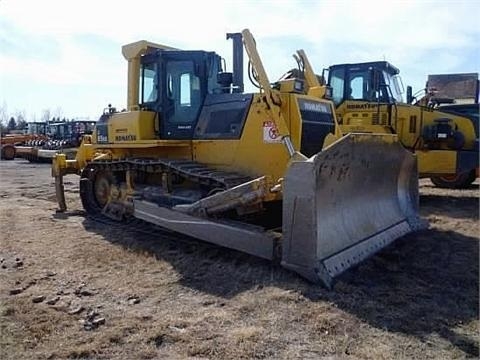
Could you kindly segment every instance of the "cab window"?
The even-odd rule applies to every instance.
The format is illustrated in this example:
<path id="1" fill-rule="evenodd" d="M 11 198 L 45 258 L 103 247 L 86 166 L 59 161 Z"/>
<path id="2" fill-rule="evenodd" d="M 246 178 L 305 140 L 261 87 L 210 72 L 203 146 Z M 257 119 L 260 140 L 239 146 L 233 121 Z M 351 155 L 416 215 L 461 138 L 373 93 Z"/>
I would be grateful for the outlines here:
<path id="1" fill-rule="evenodd" d="M 139 97 L 141 103 L 153 102 L 157 101 L 158 93 L 156 81 L 156 63 L 151 63 L 149 64 L 143 64 L 142 69 L 140 76 Z"/>
<path id="2" fill-rule="evenodd" d="M 180 77 L 180 105 L 183 106 L 191 106 L 191 74 L 189 73 L 183 73 Z"/>
<path id="3" fill-rule="evenodd" d="M 342 69 L 336 69 L 331 71 L 330 72 L 330 85 L 332 89 L 332 99 L 335 104 L 335 105 L 339 105 L 344 99 L 343 100 L 344 94 L 344 83 L 345 85 L 344 70 Z"/>
<path id="4" fill-rule="evenodd" d="M 369 100 L 370 98 L 371 88 L 369 79 L 369 75 L 368 71 L 351 71 L 350 76 L 349 86 L 347 89 L 347 98 L 355 100 Z"/>
<path id="5" fill-rule="evenodd" d="M 202 100 L 200 84 L 200 80 L 194 71 L 194 61 L 171 61 L 167 63 L 166 93 L 168 98 L 172 105 L 171 112 L 168 117 L 168 121 L 175 123 L 190 123 L 196 120 L 201 104 Z"/>

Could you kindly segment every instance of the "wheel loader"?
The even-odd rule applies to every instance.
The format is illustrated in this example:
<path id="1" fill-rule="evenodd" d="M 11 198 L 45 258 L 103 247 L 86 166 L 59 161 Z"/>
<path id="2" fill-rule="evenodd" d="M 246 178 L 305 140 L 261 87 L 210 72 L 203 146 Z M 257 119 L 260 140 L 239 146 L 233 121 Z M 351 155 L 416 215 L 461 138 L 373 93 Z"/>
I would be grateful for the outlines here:
<path id="1" fill-rule="evenodd" d="M 304 80 L 290 78 L 275 89 L 271 85 L 249 29 L 226 35 L 233 42 L 233 72 L 227 72 L 222 58 L 216 52 L 181 50 L 145 41 L 125 45 L 121 50 L 128 63 L 128 110 L 119 112 L 110 106 L 99 119 L 92 135 L 85 137 L 74 160 L 68 160 L 60 153 L 54 157 L 52 168 L 60 211 L 66 211 L 63 176 L 72 173 L 80 175 L 80 199 L 87 213 L 94 218 L 104 217 L 120 222 L 135 218 L 182 234 L 277 262 L 307 279 L 331 287 L 336 277 L 397 239 L 425 225 L 418 215 L 418 182 L 415 157 L 401 146 L 395 134 L 340 134 L 332 102 L 304 93 Z M 259 89 L 258 93 L 245 93 L 243 79 L 243 46 L 249 56 L 248 76 Z"/>
<path id="2" fill-rule="evenodd" d="M 450 188 L 466 188 L 478 177 L 479 157 L 479 148 L 478 117 L 455 111 L 444 111 L 440 108 L 410 104 L 412 99 L 410 86 L 407 93 L 410 101 L 402 102 L 403 86 L 399 77 L 399 70 L 387 61 L 375 61 L 377 62 L 355 63 L 333 65 L 328 68 L 328 76 L 321 75 L 320 80 L 326 79 L 325 85 L 336 108 L 337 120 L 343 133 L 357 132 L 397 134 L 400 141 L 405 148 L 416 154 L 417 158 L 419 178 L 429 178 L 437 187 Z M 296 56 L 300 61 L 301 72 L 311 72 L 310 79 L 315 82 L 312 66 L 308 69 L 303 67 L 301 57 L 307 57 L 301 49 L 301 55 L 297 52 Z M 319 86 L 317 82 L 311 86 Z"/>

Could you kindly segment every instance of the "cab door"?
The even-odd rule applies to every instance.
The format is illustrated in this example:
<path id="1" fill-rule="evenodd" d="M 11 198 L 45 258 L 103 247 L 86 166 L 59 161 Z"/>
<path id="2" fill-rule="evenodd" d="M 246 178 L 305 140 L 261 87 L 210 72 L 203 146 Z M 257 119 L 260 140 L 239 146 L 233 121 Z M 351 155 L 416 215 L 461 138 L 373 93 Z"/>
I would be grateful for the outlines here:
<path id="1" fill-rule="evenodd" d="M 201 61 L 194 56 L 188 56 L 188 54 L 166 55 L 163 55 L 163 74 L 165 74 L 163 84 L 163 96 L 161 109 L 160 134 L 161 138 L 166 139 L 191 139 L 198 119 L 205 95 L 204 67 Z"/>

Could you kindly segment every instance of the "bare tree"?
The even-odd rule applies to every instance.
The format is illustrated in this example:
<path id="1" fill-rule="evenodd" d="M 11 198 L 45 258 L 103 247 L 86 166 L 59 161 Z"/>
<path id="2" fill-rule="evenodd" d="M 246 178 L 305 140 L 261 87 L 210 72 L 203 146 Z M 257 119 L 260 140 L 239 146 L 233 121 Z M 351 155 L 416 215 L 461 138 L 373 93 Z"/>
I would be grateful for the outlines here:
<path id="1" fill-rule="evenodd" d="M 9 118 L 8 113 L 8 109 L 6 101 L 5 102 L 4 100 L 2 105 L 0 105 L 0 122 L 5 125 L 8 123 Z"/>
<path id="2" fill-rule="evenodd" d="M 3 134 L 7 132 L 7 125 L 9 120 L 8 113 L 8 109 L 6 101 L 5 102 L 4 100 L 2 105 L 0 105 L 0 133 Z"/>
<path id="3" fill-rule="evenodd" d="M 50 120 L 51 116 L 51 111 L 48 107 L 46 110 L 45 108 L 42 112 L 41 120 L 44 122 L 48 122 Z"/>
<path id="4" fill-rule="evenodd" d="M 25 130 L 27 127 L 27 121 L 24 116 L 17 114 L 17 130 Z"/>
<path id="5" fill-rule="evenodd" d="M 58 105 L 53 113 L 56 118 L 59 119 L 63 117 L 63 111 L 62 107 L 59 106 Z"/>

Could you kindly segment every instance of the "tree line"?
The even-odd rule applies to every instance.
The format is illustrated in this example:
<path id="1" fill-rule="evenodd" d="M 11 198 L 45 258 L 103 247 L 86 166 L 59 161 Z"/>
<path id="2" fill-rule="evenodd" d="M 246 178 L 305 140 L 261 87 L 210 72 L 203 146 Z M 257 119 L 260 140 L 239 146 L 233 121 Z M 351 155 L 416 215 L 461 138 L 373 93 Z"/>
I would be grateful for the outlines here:
<path id="1" fill-rule="evenodd" d="M 0 133 L 5 134 L 14 131 L 22 131 L 27 129 L 27 123 L 30 122 L 40 121 L 41 122 L 59 122 L 72 121 L 64 116 L 62 116 L 62 109 L 58 106 L 54 113 L 49 109 L 43 110 L 40 120 L 37 120 L 35 115 L 33 115 L 33 119 L 27 121 L 26 110 L 16 110 L 13 114 L 8 111 L 7 105 L 4 101 L 0 107 Z M 56 115 L 52 116 L 52 113 Z"/>

